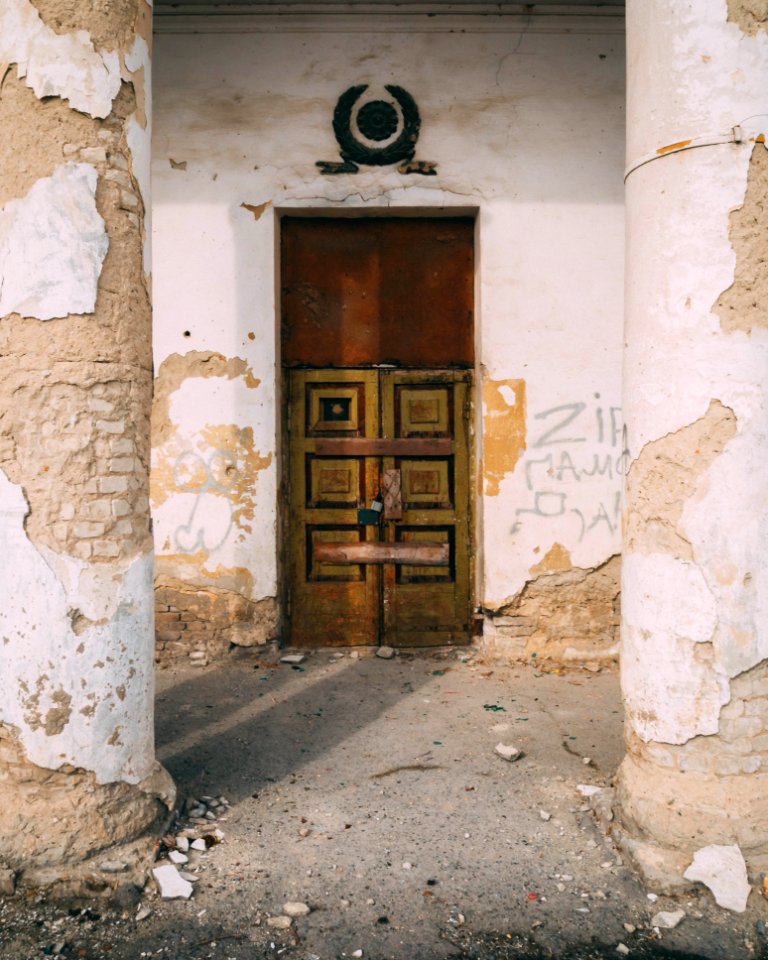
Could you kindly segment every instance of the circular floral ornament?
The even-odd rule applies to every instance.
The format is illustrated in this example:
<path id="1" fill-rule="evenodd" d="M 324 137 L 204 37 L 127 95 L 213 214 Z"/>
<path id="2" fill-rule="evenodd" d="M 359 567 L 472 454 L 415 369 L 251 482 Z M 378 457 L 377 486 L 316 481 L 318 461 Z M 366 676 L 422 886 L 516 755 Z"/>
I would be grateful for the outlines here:
<path id="1" fill-rule="evenodd" d="M 360 132 L 369 140 L 377 142 L 388 140 L 396 131 L 399 125 L 399 118 L 396 110 L 390 103 L 380 100 L 366 102 L 360 109 L 357 116 L 357 126 Z"/>

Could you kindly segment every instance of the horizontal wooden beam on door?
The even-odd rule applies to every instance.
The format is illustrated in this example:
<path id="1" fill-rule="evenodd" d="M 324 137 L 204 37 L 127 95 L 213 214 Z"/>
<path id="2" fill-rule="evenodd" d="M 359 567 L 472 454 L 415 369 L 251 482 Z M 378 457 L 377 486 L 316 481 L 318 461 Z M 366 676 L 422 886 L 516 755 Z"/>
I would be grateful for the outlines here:
<path id="1" fill-rule="evenodd" d="M 322 438 L 315 440 L 314 451 L 316 455 L 325 456 L 450 456 L 453 452 L 453 441 L 448 438 L 401 438 L 387 439 L 365 438 Z"/>
<path id="2" fill-rule="evenodd" d="M 313 547 L 313 558 L 316 563 L 351 564 L 373 564 L 396 563 L 420 566 L 448 566 L 450 559 L 450 544 L 441 542 L 421 541 L 387 543 L 365 542 L 354 543 L 344 542 L 316 541 Z"/>

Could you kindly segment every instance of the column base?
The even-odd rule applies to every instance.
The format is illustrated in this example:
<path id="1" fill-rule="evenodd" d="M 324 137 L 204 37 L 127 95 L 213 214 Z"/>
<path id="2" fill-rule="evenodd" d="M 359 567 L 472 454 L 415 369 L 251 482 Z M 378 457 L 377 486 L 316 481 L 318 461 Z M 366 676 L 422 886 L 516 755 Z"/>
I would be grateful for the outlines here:
<path id="1" fill-rule="evenodd" d="M 143 888 L 155 856 L 155 838 L 164 831 L 175 803 L 175 785 L 159 762 L 150 776 L 136 784 L 121 782 L 99 784 L 91 772 L 66 766 L 51 771 L 28 762 L 12 729 L 0 725 L 0 805 L 4 813 L 0 830 L 0 883 L 4 891 L 37 889 L 54 898 L 112 898 L 133 888 Z"/>
<path id="2" fill-rule="evenodd" d="M 679 871 L 680 880 L 696 851 L 711 844 L 739 845 L 750 874 L 755 875 L 768 869 L 768 776 L 754 774 L 724 777 L 664 768 L 631 753 L 626 755 L 620 766 L 613 808 L 623 847 L 642 872 L 653 874 L 655 864 L 661 873 L 669 877 Z"/>

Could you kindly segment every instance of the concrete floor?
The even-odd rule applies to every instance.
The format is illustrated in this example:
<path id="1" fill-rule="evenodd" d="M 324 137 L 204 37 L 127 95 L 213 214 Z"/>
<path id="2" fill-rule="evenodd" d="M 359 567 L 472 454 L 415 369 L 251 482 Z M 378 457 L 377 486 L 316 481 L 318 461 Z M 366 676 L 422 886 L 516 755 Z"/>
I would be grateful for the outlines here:
<path id="1" fill-rule="evenodd" d="M 733 960 L 768 956 L 754 924 L 768 915 L 768 903 L 754 891 L 747 914 L 739 916 L 717 909 L 707 892 L 678 901 L 660 897 L 654 904 L 597 827 L 576 787 L 578 783 L 609 784 L 622 755 L 621 713 L 616 673 L 573 671 L 558 675 L 531 667 L 501 667 L 482 662 L 469 652 L 405 654 L 387 662 L 364 651 L 358 660 L 315 651 L 298 669 L 276 664 L 277 655 L 243 650 L 223 665 L 159 671 L 157 722 L 158 755 L 186 796 L 223 795 L 232 805 L 218 825 L 227 837 L 189 864 L 200 877 L 190 901 L 162 901 L 148 888 L 141 906 L 152 912 L 137 922 L 134 910 L 92 918 L 39 904 L 0 909 L 0 958 L 25 960 L 64 943 L 61 955 L 96 960 L 152 957 L 167 960 L 253 960 L 264 957 L 324 960 L 361 955 L 368 960 L 434 960 L 468 958 L 706 957 Z M 304 901 L 312 910 L 283 931 L 269 925 L 286 901 Z M 680 907 L 687 913 L 677 929 L 654 932 L 649 923 L 654 912 Z M 509 764 L 493 752 L 500 741 L 521 747 L 525 757 Z"/>

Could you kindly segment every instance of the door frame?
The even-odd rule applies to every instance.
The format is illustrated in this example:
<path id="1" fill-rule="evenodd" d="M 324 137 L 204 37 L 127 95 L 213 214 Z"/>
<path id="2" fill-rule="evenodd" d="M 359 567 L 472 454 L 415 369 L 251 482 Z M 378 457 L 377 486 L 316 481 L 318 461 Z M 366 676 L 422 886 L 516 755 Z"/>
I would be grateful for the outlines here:
<path id="1" fill-rule="evenodd" d="M 474 222 L 473 251 L 473 319 L 474 366 L 466 369 L 471 373 L 468 416 L 469 520 L 469 579 L 471 622 L 470 643 L 482 633 L 483 616 L 476 599 L 482 595 L 483 566 L 481 449 L 482 441 L 482 372 L 480 294 L 480 207 L 471 205 L 411 206 L 389 205 L 385 207 L 343 207 L 330 203 L 321 206 L 290 203 L 274 208 L 275 346 L 275 364 L 276 444 L 278 468 L 277 503 L 277 577 L 280 602 L 279 634 L 281 646 L 285 645 L 286 629 L 290 616 L 290 565 L 288 557 L 289 523 L 290 461 L 288 368 L 284 367 L 282 358 L 281 273 L 281 237 L 283 220 L 292 217 L 324 219 L 343 219 L 406 218 L 439 220 L 457 217 L 470 217 Z"/>

